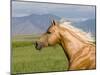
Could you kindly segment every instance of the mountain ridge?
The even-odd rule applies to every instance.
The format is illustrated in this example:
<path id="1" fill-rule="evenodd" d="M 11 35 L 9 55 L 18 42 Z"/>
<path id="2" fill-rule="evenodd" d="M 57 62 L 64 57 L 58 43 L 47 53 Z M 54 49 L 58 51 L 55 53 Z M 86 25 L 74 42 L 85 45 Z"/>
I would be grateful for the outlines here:
<path id="1" fill-rule="evenodd" d="M 45 32 L 50 25 L 51 24 L 51 20 L 54 19 L 59 20 L 57 21 L 61 20 L 61 17 L 51 14 L 44 14 L 42 15 L 32 14 L 28 16 L 18 17 L 12 17 L 12 35 L 21 34 L 40 34 Z M 85 21 L 75 22 L 73 24 L 74 26 L 82 29 L 87 32 L 89 31 L 90 28 L 90 32 L 94 35 L 95 35 L 95 26 L 96 28 L 95 23 L 95 19 L 89 19 Z"/>

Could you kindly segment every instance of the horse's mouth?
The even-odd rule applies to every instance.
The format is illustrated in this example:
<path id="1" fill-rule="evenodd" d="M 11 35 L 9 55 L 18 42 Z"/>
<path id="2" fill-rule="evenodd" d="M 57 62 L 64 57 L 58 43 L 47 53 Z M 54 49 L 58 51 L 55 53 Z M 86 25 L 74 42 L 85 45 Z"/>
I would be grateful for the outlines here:
<path id="1" fill-rule="evenodd" d="M 35 43 L 35 47 L 37 50 L 41 50 L 43 48 L 43 44 L 41 42 L 37 42 Z"/>
<path id="2" fill-rule="evenodd" d="M 41 46 L 37 46 L 35 47 L 37 50 L 41 50 L 43 48 Z"/>

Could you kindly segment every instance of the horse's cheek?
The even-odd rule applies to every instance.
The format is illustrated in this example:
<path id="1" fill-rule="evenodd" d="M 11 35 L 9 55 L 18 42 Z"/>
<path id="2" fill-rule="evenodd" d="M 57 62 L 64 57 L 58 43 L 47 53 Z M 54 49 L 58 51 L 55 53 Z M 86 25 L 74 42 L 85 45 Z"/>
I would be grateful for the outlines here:
<path id="1" fill-rule="evenodd" d="M 49 38 L 48 42 L 51 46 L 53 41 L 51 38 Z"/>
<path id="2" fill-rule="evenodd" d="M 56 37 L 55 36 L 51 36 L 49 39 L 49 44 L 54 45 L 56 41 Z"/>

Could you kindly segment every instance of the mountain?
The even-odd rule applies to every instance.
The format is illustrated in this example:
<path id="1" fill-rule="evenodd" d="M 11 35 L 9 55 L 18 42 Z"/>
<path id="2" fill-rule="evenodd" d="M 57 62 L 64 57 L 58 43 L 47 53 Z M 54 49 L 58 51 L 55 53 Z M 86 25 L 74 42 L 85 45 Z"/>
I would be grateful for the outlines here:
<path id="1" fill-rule="evenodd" d="M 96 27 L 96 20 L 94 19 L 88 19 L 88 20 L 77 22 L 72 25 L 74 25 L 79 28 L 83 29 L 84 31 L 89 32 L 94 36 L 95 36 L 96 30 L 95 31 Z"/>
<path id="2" fill-rule="evenodd" d="M 42 15 L 32 14 L 32 15 L 20 17 L 12 17 L 12 28 L 11 33 L 12 31 L 12 35 L 21 34 L 40 34 L 44 32 L 46 32 L 47 29 L 50 25 L 52 18 L 57 19 L 55 20 L 60 20 L 62 19 L 58 16 L 56 16 L 52 14 L 46 14 Z M 79 21 L 73 22 L 72 25 L 74 25 L 74 26 L 79 28 L 87 32 L 91 32 L 94 37 L 95 35 L 95 27 L 96 29 L 95 23 L 95 19 L 88 19 L 84 21 L 79 20 L 81 21 Z"/>
<path id="3" fill-rule="evenodd" d="M 12 17 L 12 35 L 21 34 L 30 34 L 34 33 L 32 34 L 42 33 L 46 31 L 46 30 L 49 26 L 51 22 L 51 18 L 53 18 L 59 20 L 60 18 L 60 17 L 50 14 L 39 15 L 33 14 L 32 15 L 21 17 Z"/>

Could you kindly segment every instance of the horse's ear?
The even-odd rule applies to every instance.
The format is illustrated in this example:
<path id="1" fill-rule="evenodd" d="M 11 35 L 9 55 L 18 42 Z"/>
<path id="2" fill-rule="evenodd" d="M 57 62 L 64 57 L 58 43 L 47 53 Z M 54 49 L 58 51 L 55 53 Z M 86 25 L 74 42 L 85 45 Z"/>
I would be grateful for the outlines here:
<path id="1" fill-rule="evenodd" d="M 52 21 L 52 25 L 55 25 L 53 26 L 58 25 L 57 21 L 53 20 Z"/>

